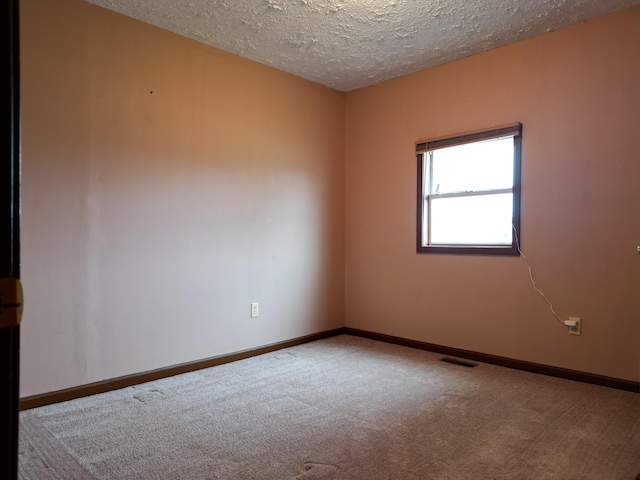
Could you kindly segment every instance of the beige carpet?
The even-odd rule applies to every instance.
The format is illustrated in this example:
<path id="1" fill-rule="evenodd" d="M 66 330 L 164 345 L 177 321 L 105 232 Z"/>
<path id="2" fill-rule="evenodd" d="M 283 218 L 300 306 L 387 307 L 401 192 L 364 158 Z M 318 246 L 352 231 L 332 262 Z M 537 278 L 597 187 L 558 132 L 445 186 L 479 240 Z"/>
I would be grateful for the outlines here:
<path id="1" fill-rule="evenodd" d="M 482 364 L 472 369 L 440 361 L 440 355 L 349 336 L 340 336 L 221 366 L 91 397 L 21 412 L 20 478 L 25 480 L 72 479 L 257 479 L 316 480 L 359 479 L 428 480 L 487 479 L 633 480 L 640 471 L 640 395 Z"/>

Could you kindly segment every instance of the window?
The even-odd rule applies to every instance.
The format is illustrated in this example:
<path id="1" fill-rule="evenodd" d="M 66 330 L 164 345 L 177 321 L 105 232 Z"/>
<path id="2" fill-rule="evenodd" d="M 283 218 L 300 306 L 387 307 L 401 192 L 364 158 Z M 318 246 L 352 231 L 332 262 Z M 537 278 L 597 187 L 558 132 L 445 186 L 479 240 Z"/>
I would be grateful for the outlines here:
<path id="1" fill-rule="evenodd" d="M 417 253 L 442 253 L 508 255 L 520 255 L 516 239 L 520 229 L 520 177 L 521 123 L 480 132 L 416 143 L 418 178 Z"/>

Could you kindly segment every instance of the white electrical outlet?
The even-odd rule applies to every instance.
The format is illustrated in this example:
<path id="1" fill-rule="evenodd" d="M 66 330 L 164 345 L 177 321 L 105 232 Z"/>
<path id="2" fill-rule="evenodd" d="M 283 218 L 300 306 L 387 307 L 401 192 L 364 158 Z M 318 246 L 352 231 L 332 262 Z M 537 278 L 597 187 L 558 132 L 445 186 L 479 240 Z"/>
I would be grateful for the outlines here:
<path id="1" fill-rule="evenodd" d="M 565 324 L 568 328 L 568 333 L 572 335 L 581 335 L 581 318 L 577 317 L 569 317 L 569 321 L 565 321 Z"/>
<path id="2" fill-rule="evenodd" d="M 259 315 L 259 304 L 258 302 L 254 302 L 252 303 L 251 304 L 251 318 L 258 317 Z"/>

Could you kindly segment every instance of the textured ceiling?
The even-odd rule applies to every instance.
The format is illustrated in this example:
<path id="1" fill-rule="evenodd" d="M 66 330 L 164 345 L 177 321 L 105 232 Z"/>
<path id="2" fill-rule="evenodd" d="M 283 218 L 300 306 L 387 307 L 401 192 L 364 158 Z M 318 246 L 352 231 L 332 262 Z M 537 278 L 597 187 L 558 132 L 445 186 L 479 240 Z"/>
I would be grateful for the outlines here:
<path id="1" fill-rule="evenodd" d="M 640 0 L 85 0 L 201 42 L 342 91 L 351 91 L 573 24 L 624 8 L 640 4 Z"/>

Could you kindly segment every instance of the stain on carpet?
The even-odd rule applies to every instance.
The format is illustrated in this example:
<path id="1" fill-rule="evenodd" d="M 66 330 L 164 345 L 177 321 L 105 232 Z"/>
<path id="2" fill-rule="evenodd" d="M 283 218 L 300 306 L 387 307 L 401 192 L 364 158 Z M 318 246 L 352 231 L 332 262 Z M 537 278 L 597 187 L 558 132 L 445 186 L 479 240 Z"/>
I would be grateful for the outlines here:
<path id="1" fill-rule="evenodd" d="M 161 398 L 164 394 L 164 392 L 157 390 L 150 390 L 152 391 L 143 392 L 132 397 L 143 403 L 145 403 Z"/>
<path id="2" fill-rule="evenodd" d="M 290 359 L 295 357 L 297 356 L 290 352 L 279 352 L 275 354 L 274 353 L 274 358 L 279 360 Z"/>
<path id="3" fill-rule="evenodd" d="M 445 394 L 438 397 L 437 401 L 444 404 L 448 408 L 457 408 L 465 406 L 468 400 L 466 397 L 450 394 Z"/>
<path id="4" fill-rule="evenodd" d="M 324 480 L 337 479 L 339 469 L 336 465 L 307 462 L 303 466 L 303 473 L 296 476 L 296 480 Z"/>

